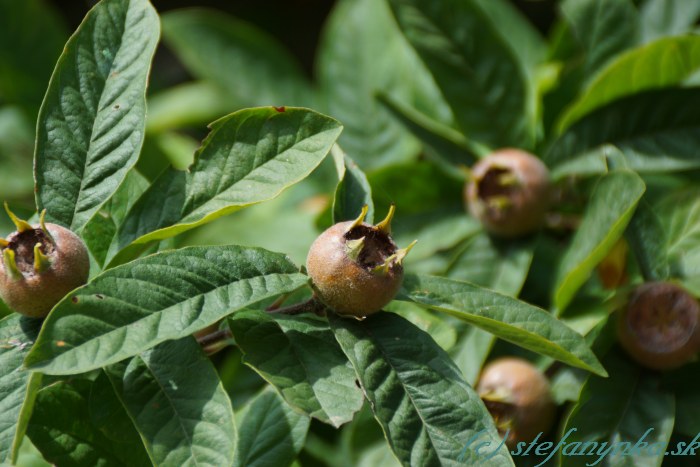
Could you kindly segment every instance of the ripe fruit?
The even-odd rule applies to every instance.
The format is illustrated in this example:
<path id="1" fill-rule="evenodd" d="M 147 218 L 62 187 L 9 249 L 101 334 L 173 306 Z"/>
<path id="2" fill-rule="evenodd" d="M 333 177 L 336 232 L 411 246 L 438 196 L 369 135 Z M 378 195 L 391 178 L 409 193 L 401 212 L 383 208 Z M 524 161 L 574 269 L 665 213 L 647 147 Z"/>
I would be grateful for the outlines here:
<path id="1" fill-rule="evenodd" d="M 637 287 L 633 293 L 626 308 L 618 316 L 617 330 L 620 343 L 630 356 L 644 366 L 652 369 L 663 370 L 676 368 L 684 364 L 700 351 L 700 305 L 697 300 L 681 287 L 675 284 L 666 282 L 650 282 Z"/>
<path id="2" fill-rule="evenodd" d="M 465 200 L 471 215 L 478 219 L 489 233 L 503 237 L 517 237 L 537 230 L 542 224 L 549 206 L 550 196 L 550 185 L 548 169 L 536 156 L 520 150 L 507 148 L 495 151 L 475 164 L 471 171 L 470 179 L 465 188 Z"/>
<path id="3" fill-rule="evenodd" d="M 477 391 L 494 419 L 500 434 L 506 437 L 506 445 L 513 449 L 519 441 L 530 442 L 541 432 L 546 433 L 551 427 L 554 421 L 556 408 L 551 395 L 550 386 L 546 377 L 528 361 L 517 358 L 508 357 L 495 360 L 485 367 L 476 386 Z"/>
<path id="4" fill-rule="evenodd" d="M 311 245 L 307 259 L 307 270 L 317 297 L 325 304 L 341 315 L 347 315 L 361 318 L 376 312 L 392 300 L 400 288 L 403 278 L 403 270 L 402 261 L 415 242 L 404 249 L 398 249 L 390 236 L 390 225 L 394 210 L 392 206 L 385 220 L 374 226 L 363 222 L 368 209 L 365 205 L 360 216 L 354 221 L 340 222 L 327 229 Z"/>
<path id="5" fill-rule="evenodd" d="M 82 285 L 87 281 L 89 273 L 89 257 L 84 242 L 71 231 L 58 225 L 44 222 L 43 211 L 40 224 L 33 226 L 15 216 L 5 204 L 6 210 L 18 229 L 6 239 L 0 239 L 0 250 L 2 257 L 0 268 L 0 296 L 10 308 L 26 316 L 37 318 L 46 316 L 53 307 L 57 303 L 70 291 Z"/>

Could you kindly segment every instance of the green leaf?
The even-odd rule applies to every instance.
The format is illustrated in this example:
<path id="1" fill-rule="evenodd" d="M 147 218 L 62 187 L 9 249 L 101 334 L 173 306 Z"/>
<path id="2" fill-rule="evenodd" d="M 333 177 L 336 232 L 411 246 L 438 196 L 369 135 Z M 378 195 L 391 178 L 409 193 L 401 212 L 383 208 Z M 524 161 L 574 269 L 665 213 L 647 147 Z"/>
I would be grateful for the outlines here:
<path id="1" fill-rule="evenodd" d="M 668 257 L 666 233 L 660 219 L 649 204 L 645 198 L 641 199 L 625 233 L 625 236 L 636 259 L 643 277 L 647 281 L 657 281 L 669 279 L 671 272 L 671 263 Z"/>
<path id="2" fill-rule="evenodd" d="M 291 465 L 303 447 L 310 424 L 309 418 L 294 411 L 283 400 L 269 385 L 250 401 L 236 417 L 238 431 L 234 467 L 259 467 Z"/>
<path id="3" fill-rule="evenodd" d="M 450 121 L 450 114 L 433 80 L 423 64 L 400 33 L 385 0 L 340 0 L 335 6 L 328 19 L 320 41 L 317 59 L 317 73 L 322 94 L 328 113 L 343 122 L 345 129 L 339 143 L 364 170 L 373 169 L 392 163 L 410 160 L 419 153 L 419 144 L 387 111 L 375 98 L 378 92 L 388 92 L 397 99 L 408 102 L 439 121 Z"/>
<path id="4" fill-rule="evenodd" d="M 468 138 L 491 147 L 513 146 L 518 147 L 530 147 L 534 140 L 534 123 L 530 109 L 531 101 L 524 68 L 496 26 L 474 0 L 449 0 L 438 2 L 430 0 L 391 0 L 390 4 L 406 37 L 426 63 L 452 110 L 456 121 Z"/>
<path id="5" fill-rule="evenodd" d="M 481 434 L 495 440 L 499 438 L 492 420 L 479 396 L 464 380 L 459 370 L 447 354 L 427 334 L 397 315 L 389 312 L 380 312 L 360 322 L 330 314 L 329 319 L 337 340 L 354 367 L 365 394 L 392 450 L 403 465 L 418 465 L 422 466 L 472 464 L 483 461 L 483 465 L 514 465 L 505 447 L 499 446 L 493 457 L 487 461 L 465 446 L 470 439 Z"/>
<path id="6" fill-rule="evenodd" d="M 616 59 L 592 80 L 578 99 L 567 110 L 558 123 L 558 133 L 562 133 L 575 122 L 585 115 L 617 99 L 650 89 L 674 86 L 679 84 L 700 68 L 700 36 L 688 36 L 666 38 L 627 52 Z"/>
<path id="7" fill-rule="evenodd" d="M 82 229 L 119 186 L 129 170 L 137 161 L 143 141 L 146 106 L 145 94 L 151 60 L 159 37 L 159 24 L 156 12 L 147 0 L 103 0 L 90 11 L 76 32 L 67 43 L 53 74 L 39 114 L 35 160 L 36 199 L 39 210 L 47 209 L 47 219 L 77 231 Z"/>
<path id="8" fill-rule="evenodd" d="M 88 465 L 127 465 L 137 467 L 151 465 L 138 436 L 134 432 L 128 442 L 109 437 L 97 426 L 93 422 L 93 415 L 90 411 L 90 395 L 93 383 L 86 379 L 72 379 L 65 382 L 59 381 L 39 391 L 34 410 L 27 432 L 29 437 L 45 458 L 54 465 L 70 467 L 80 467 Z M 118 403 L 112 392 L 112 401 L 105 401 L 106 404 Z"/>
<path id="9" fill-rule="evenodd" d="M 158 177 L 128 213 L 118 234 L 117 251 L 133 243 L 145 243 L 152 240 L 165 239 L 250 205 L 273 199 L 285 189 L 306 177 L 324 158 L 342 130 L 342 126 L 335 120 L 307 109 L 266 107 L 238 111 L 213 123 L 211 132 L 196 155 L 195 163 L 186 171 L 168 170 Z"/>
<path id="10" fill-rule="evenodd" d="M 0 320 L 0 412 L 2 416 L 0 420 L 0 462 L 14 463 L 29 420 L 35 397 L 41 383 L 41 374 L 28 372 L 22 368 L 22 363 L 37 335 L 42 321 L 23 317 L 15 313 Z"/>
<path id="11" fill-rule="evenodd" d="M 183 62 L 190 72 L 199 78 L 211 81 L 226 91 L 227 99 L 232 99 L 229 111 L 244 107 L 267 105 L 311 106 L 311 87 L 298 62 L 286 48 L 272 36 L 252 25 L 228 15 L 220 10 L 191 8 L 177 10 L 163 14 L 163 36 L 165 41 Z"/>
<path id="12" fill-rule="evenodd" d="M 640 9 L 642 37 L 645 43 L 663 36 L 671 36 L 689 32 L 700 16 L 700 3 L 684 0 L 647 0 Z"/>
<path id="13" fill-rule="evenodd" d="M 695 437 L 700 431 L 700 393 L 690 391 L 677 395 L 676 404 L 676 423 L 675 430 L 690 437 Z"/>
<path id="14" fill-rule="evenodd" d="M 465 329 L 459 337 L 453 348 L 449 351 L 455 363 L 461 371 L 469 385 L 475 385 L 481 370 L 496 340 L 493 335 L 483 330 L 476 327 L 470 326 Z"/>
<path id="15" fill-rule="evenodd" d="M 231 402 L 219 379 L 215 368 L 192 336 L 175 341 L 165 342 L 150 350 L 129 360 L 107 367 L 106 372 L 119 398 L 126 408 L 143 439 L 153 465 L 209 465 L 224 466 L 233 464 L 235 425 Z"/>
<path id="16" fill-rule="evenodd" d="M 193 247 L 155 254 L 103 272 L 88 284 L 72 293 L 57 305 L 44 322 L 40 336 L 24 362 L 27 366 L 47 374 L 76 374 L 117 362 L 140 353 L 166 340 L 183 337 L 203 328 L 236 311 L 270 297 L 296 290 L 309 280 L 284 255 L 260 249 L 235 246 Z"/>
<path id="17" fill-rule="evenodd" d="M 682 190 L 671 193 L 654 206 L 654 212 L 658 213 L 661 224 L 666 232 L 668 256 L 678 270 L 673 272 L 680 275 L 686 286 L 696 294 L 700 296 L 700 189 L 692 186 Z"/>
<path id="18" fill-rule="evenodd" d="M 574 429 L 566 439 L 566 443 L 630 443 L 627 456 L 621 455 L 622 451 L 606 460 L 606 465 L 614 466 L 631 465 L 643 467 L 659 466 L 663 460 L 666 447 L 673 430 L 675 405 L 673 396 L 658 389 L 659 382 L 655 376 L 642 372 L 640 368 L 623 357 L 619 351 L 608 353 L 604 361 L 610 375 L 607 379 L 591 376 L 582 389 L 580 398 L 567 420 L 564 430 L 565 434 Z M 589 466 L 600 459 L 601 455 L 587 456 L 567 456 L 562 459 L 566 466 Z M 642 448 L 640 454 L 630 457 L 630 447 L 643 438 L 643 442 L 649 443 L 648 449 Z M 589 448 L 582 452 L 602 451 L 593 447 L 601 445 L 583 444 Z"/>
<path id="19" fill-rule="evenodd" d="M 526 278 L 533 258 L 534 248 L 534 242 L 528 240 L 504 242 L 494 239 L 482 231 L 469 240 L 466 245 L 458 254 L 444 275 L 448 278 L 471 282 L 507 295 L 517 296 L 522 288 Z"/>
<path id="20" fill-rule="evenodd" d="M 148 134 L 159 133 L 164 131 L 178 128 L 204 125 L 232 111 L 232 104 L 221 96 L 223 91 L 217 86 L 207 81 L 195 81 L 169 87 L 149 97 L 146 130 Z"/>
<path id="21" fill-rule="evenodd" d="M 122 184 L 110 199 L 90 221 L 83 230 L 82 237 L 99 266 L 103 266 L 109 253 L 110 246 L 126 214 L 140 196 L 145 192 L 149 185 L 148 180 L 135 169 L 128 172 Z"/>
<path id="22" fill-rule="evenodd" d="M 560 264 L 554 294 L 554 305 L 560 311 L 564 310 L 571 301 L 578 290 L 586 281 L 597 264 L 601 262 L 623 234 L 635 211 L 637 205 L 645 191 L 645 184 L 639 176 L 630 171 L 614 171 L 603 177 L 596 185 L 581 222 Z"/>
<path id="23" fill-rule="evenodd" d="M 4 103 L 13 103 L 23 107 L 27 116 L 34 120 L 53 69 L 53 65 L 61 53 L 62 47 L 68 36 L 60 17 L 50 3 L 42 0 L 29 0 L 18 2 L 11 0 L 0 0 L 0 16 L 3 20 L 4 26 L 0 31 L 0 69 L 0 94 Z"/>
<path id="24" fill-rule="evenodd" d="M 34 141 L 34 131 L 33 124 L 18 107 L 10 106 L 1 106 L 0 111 L 0 200 L 10 200 L 20 198 L 31 198 L 33 191 L 33 181 L 31 164 Z"/>
<path id="25" fill-rule="evenodd" d="M 557 179 L 570 174 L 605 173 L 605 157 L 611 153 L 619 152 L 627 167 L 638 172 L 651 173 L 683 170 L 700 167 L 700 158 L 697 153 L 697 148 L 700 144 L 700 88 L 683 89 L 665 89 L 648 91 L 620 99 L 590 113 L 571 127 L 552 144 L 544 160 L 552 170 L 552 176 Z"/>
<path id="26" fill-rule="evenodd" d="M 229 324 L 237 344 L 244 354 L 244 361 L 279 391 L 288 404 L 313 417 L 337 427 L 351 420 L 353 416 L 362 406 L 362 393 L 355 383 L 355 375 L 350 365 L 335 341 L 326 321 L 314 316 L 271 316 L 264 312 L 246 310 L 238 313 L 229 319 Z"/>
<path id="27" fill-rule="evenodd" d="M 449 314 L 487 331 L 502 339 L 538 353 L 548 356 L 573 366 L 585 369 L 597 374 L 606 375 L 605 371 L 581 336 L 546 311 L 513 298 L 469 283 L 438 277 L 415 275 L 407 275 L 404 280 L 404 291 L 397 299 L 413 301 L 423 306 Z"/>
<path id="28" fill-rule="evenodd" d="M 333 223 L 356 219 L 364 206 L 369 207 L 364 222 L 372 223 L 374 219 L 374 205 L 372 199 L 372 191 L 366 175 L 364 173 L 353 160 L 338 149 L 341 153 L 342 162 L 344 166 L 343 175 L 336 188 L 334 197 L 332 210 L 333 214 Z"/>
<path id="29" fill-rule="evenodd" d="M 390 112 L 400 122 L 422 142 L 426 150 L 436 161 L 447 167 L 451 165 L 458 166 L 472 166 L 478 158 L 489 151 L 471 142 L 457 130 L 436 121 L 386 94 L 379 94 L 378 99 Z"/>
<path id="30" fill-rule="evenodd" d="M 631 0 L 564 0 L 561 5 L 563 16 L 572 29 L 584 53 L 583 73 L 587 78 L 591 77 L 618 53 L 636 44 L 639 36 L 639 15 Z"/>

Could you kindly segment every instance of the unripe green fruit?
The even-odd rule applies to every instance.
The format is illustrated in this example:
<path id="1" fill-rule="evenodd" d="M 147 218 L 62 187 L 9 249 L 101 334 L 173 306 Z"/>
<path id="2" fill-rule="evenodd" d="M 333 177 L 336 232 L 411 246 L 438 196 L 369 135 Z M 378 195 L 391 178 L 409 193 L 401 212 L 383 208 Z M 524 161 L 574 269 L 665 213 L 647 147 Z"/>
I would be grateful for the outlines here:
<path id="1" fill-rule="evenodd" d="M 681 287 L 675 284 L 666 282 L 650 282 L 637 287 L 630 298 L 627 307 L 618 315 L 617 330 L 620 343 L 630 356 L 642 365 L 651 369 L 664 370 L 680 367 L 700 351 L 700 305 L 697 300 Z"/>
<path id="2" fill-rule="evenodd" d="M 502 237 L 516 237 L 533 232 L 541 227 L 550 204 L 550 178 L 548 169 L 538 158 L 531 154 L 517 149 L 502 149 L 492 153 L 475 164 L 471 171 L 470 178 L 465 188 L 465 200 L 471 215 L 478 219 L 489 233 Z"/>
<path id="3" fill-rule="evenodd" d="M 378 311 L 392 300 L 401 286 L 404 272 L 402 261 L 409 248 L 398 250 L 389 233 L 389 225 L 393 211 L 393 206 L 389 216 L 381 223 L 375 226 L 362 222 L 366 209 L 357 220 L 338 223 L 324 231 L 311 245 L 307 259 L 307 271 L 312 280 L 312 285 L 317 297 L 326 305 L 339 314 L 361 318 Z"/>
<path id="4" fill-rule="evenodd" d="M 2 241 L 0 268 L 0 296 L 7 305 L 15 311 L 29 317 L 38 318 L 46 316 L 53 307 L 70 291 L 86 283 L 89 273 L 90 262 L 86 246 L 80 238 L 69 230 L 61 226 L 49 223 L 32 226 L 23 221 L 19 221 L 18 230 Z"/>
<path id="5" fill-rule="evenodd" d="M 495 420 L 499 433 L 504 436 L 508 433 L 505 444 L 512 449 L 519 442 L 531 442 L 540 432 L 545 433 L 551 429 L 556 415 L 556 407 L 552 398 L 550 386 L 546 377 L 527 360 L 509 357 L 495 360 L 485 367 L 476 386 L 477 391 Z"/>

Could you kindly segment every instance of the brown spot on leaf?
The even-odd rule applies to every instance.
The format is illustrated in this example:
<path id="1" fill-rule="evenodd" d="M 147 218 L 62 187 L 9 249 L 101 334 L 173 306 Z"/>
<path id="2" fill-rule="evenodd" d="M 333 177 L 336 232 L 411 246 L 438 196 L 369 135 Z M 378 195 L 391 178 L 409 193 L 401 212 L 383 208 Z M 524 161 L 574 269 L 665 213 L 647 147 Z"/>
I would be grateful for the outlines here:
<path id="1" fill-rule="evenodd" d="M 284 106 L 273 106 L 274 109 L 278 112 L 284 112 L 286 111 L 286 107 Z"/>

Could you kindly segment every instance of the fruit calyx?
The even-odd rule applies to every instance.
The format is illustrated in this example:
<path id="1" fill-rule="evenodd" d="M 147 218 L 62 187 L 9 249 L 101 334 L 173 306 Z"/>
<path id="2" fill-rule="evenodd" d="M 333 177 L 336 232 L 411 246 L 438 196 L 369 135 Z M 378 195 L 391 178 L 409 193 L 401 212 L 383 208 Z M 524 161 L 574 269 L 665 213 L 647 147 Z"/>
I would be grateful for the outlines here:
<path id="1" fill-rule="evenodd" d="M 619 316 L 617 330 L 620 343 L 630 356 L 644 366 L 652 369 L 663 370 L 680 367 L 694 357 L 700 350 L 700 305 L 696 298 L 680 286 L 671 282 L 649 282 L 639 286 L 634 290 L 626 307 Z"/>
<path id="2" fill-rule="evenodd" d="M 311 246 L 307 260 L 307 270 L 312 280 L 312 286 L 318 299 L 340 315 L 361 318 L 378 311 L 392 299 L 398 291 L 403 279 L 403 260 L 416 242 L 403 249 L 398 248 L 391 237 L 391 223 L 396 209 L 392 204 L 385 219 L 373 226 L 364 222 L 368 208 L 364 206 L 359 216 L 354 220 L 335 224 L 321 234 Z"/>

